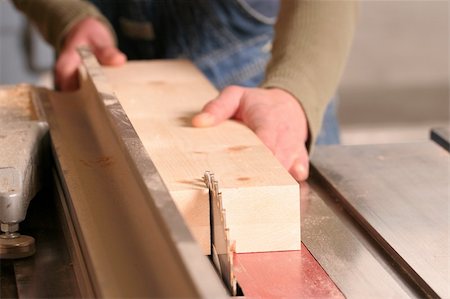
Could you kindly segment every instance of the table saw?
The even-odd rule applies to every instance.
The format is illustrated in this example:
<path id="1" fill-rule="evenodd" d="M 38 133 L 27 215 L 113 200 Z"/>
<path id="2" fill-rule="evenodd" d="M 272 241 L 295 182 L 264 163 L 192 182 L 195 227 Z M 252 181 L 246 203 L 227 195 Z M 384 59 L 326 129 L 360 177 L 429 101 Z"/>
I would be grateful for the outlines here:
<path id="1" fill-rule="evenodd" d="M 34 238 L 34 248 L 24 247 L 31 256 L 1 259 L 1 297 L 194 297 L 217 298 L 231 295 L 262 298 L 286 297 L 367 298 L 449 298 L 449 196 L 450 162 L 448 148 L 448 127 L 434 130 L 429 141 L 405 144 L 318 147 L 313 155 L 310 179 L 298 188 L 255 138 L 238 123 L 231 122 L 213 131 L 190 128 L 187 121 L 195 110 L 180 100 L 170 108 L 170 116 L 160 108 L 175 97 L 182 98 L 193 88 L 195 97 L 207 99 L 216 92 L 188 61 L 131 62 L 120 68 L 101 68 L 88 50 L 81 50 L 84 65 L 81 71 L 82 90 L 72 93 L 58 93 L 35 87 L 20 85 L 0 88 L 0 141 L 8 139 L 9 144 L 24 134 L 12 133 L 11 124 L 33 123 L 40 128 L 32 134 L 25 130 L 32 141 L 27 145 L 16 143 L 14 159 L 3 159 L 0 195 L 1 214 L 11 215 L 6 204 L 12 202 L 12 185 L 29 190 L 28 195 L 21 195 L 26 217 L 9 222 L 1 218 L 5 234 L 18 233 Z M 10 174 L 30 172 L 28 166 L 39 169 L 39 183 Z M 140 100 L 144 91 L 150 102 L 158 98 L 162 101 L 149 110 L 142 108 Z M 179 134 L 157 121 L 167 116 L 183 133 Z M 35 157 L 26 163 L 15 162 L 20 155 Z M 207 136 L 192 144 L 198 133 Z M 169 149 L 163 141 L 168 137 L 172 142 Z M 187 201 L 185 196 L 192 196 L 195 200 Z"/>

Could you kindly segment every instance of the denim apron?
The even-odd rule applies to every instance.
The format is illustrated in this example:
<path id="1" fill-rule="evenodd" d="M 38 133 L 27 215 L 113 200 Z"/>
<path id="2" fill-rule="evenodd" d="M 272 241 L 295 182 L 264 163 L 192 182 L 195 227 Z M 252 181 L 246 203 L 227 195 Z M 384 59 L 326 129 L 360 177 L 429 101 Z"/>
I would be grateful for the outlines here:
<path id="1" fill-rule="evenodd" d="M 185 58 L 191 60 L 219 90 L 231 84 L 249 87 L 256 87 L 262 82 L 267 63 L 270 58 L 271 45 L 274 33 L 274 27 L 279 8 L 279 0 L 91 0 L 100 10 L 111 23 L 117 35 L 119 49 L 125 53 L 130 60 L 141 59 L 166 59 Z M 323 131 L 327 131 L 325 135 L 321 134 L 318 139 L 320 143 L 334 143 L 338 140 L 337 121 L 334 111 L 334 105 L 329 105 L 325 117 Z"/>

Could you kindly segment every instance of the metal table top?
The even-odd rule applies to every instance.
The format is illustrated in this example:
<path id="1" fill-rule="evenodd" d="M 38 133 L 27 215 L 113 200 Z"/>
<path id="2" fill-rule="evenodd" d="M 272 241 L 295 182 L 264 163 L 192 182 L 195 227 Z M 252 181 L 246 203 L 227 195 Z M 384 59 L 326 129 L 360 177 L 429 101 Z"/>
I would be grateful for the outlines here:
<path id="1" fill-rule="evenodd" d="M 347 146 L 335 146 L 319 148 L 313 158 L 314 164 L 338 197 L 345 208 L 362 226 L 369 235 L 373 237 L 392 258 L 410 277 L 426 295 L 434 297 L 448 297 L 450 283 L 448 274 L 449 268 L 449 204 L 450 154 L 432 142 L 423 143 L 379 145 Z"/>

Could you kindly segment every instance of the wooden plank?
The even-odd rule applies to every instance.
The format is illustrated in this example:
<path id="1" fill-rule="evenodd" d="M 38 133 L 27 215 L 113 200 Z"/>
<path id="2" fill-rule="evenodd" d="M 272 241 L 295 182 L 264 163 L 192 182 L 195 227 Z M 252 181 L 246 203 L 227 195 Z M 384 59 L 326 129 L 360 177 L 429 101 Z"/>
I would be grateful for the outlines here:
<path id="1" fill-rule="evenodd" d="M 83 51 L 86 66 L 94 69 L 88 68 L 89 76 L 82 76 L 81 90 L 73 93 L 60 93 L 40 90 L 37 110 L 45 115 L 49 125 L 55 159 L 70 216 L 83 259 L 81 263 L 86 267 L 89 281 L 95 297 L 116 298 L 134 297 L 169 298 L 187 297 L 210 298 L 223 298 L 226 293 L 214 270 L 190 234 L 171 198 L 161 181 L 135 132 L 125 129 L 131 127 L 121 107 L 106 86 L 103 76 L 96 68 L 96 60 Z M 143 168 L 151 174 L 141 172 Z"/>
<path id="2" fill-rule="evenodd" d="M 171 61 L 151 61 L 130 62 L 119 68 L 104 68 L 106 75 L 150 156 L 194 235 L 207 255 L 209 252 L 210 237 L 209 226 L 209 211 L 208 194 L 201 177 L 207 169 L 214 172 L 221 188 L 231 239 L 236 241 L 236 252 L 249 252 L 291 250 L 300 249 L 300 218 L 299 185 L 287 172 L 271 153 L 251 131 L 243 125 L 234 121 L 228 121 L 214 128 L 193 128 L 190 124 L 191 117 L 202 108 L 205 103 L 217 95 L 217 91 L 191 63 L 183 60 Z"/>
<path id="3" fill-rule="evenodd" d="M 31 91 L 32 87 L 25 84 L 9 86 L 0 86 L 0 121 L 6 122 L 15 121 L 22 121 L 37 120 L 36 112 L 35 112 L 31 98 Z"/>

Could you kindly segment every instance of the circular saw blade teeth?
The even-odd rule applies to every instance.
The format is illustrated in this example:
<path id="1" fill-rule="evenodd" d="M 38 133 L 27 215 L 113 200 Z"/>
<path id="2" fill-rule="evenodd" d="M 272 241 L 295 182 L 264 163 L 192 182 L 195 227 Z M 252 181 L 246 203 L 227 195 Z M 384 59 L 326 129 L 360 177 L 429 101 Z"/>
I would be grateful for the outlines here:
<path id="1" fill-rule="evenodd" d="M 229 239 L 229 235 L 228 231 L 229 231 L 227 226 L 226 219 L 226 214 L 224 209 L 220 210 L 222 211 L 221 216 L 222 214 L 222 220 L 225 231 L 227 238 L 228 241 Z"/>
<path id="2" fill-rule="evenodd" d="M 231 295 L 235 296 L 237 292 L 237 282 L 233 268 L 233 258 L 235 250 L 235 243 L 230 241 L 230 233 L 226 223 L 226 211 L 223 207 L 222 194 L 219 190 L 219 183 L 215 178 L 213 173 L 207 170 L 204 174 L 204 182 L 209 190 L 210 202 L 217 210 L 211 210 L 212 215 L 212 219 L 216 216 L 213 214 L 218 213 L 216 218 L 220 218 L 220 224 L 219 233 L 221 230 L 220 236 L 224 239 L 220 241 L 222 249 L 218 248 L 216 252 L 219 252 L 218 257 L 221 265 L 218 270 L 220 271 L 222 278 L 229 289 Z M 217 223 L 212 220 L 211 226 L 211 230 L 216 231 Z M 216 245 L 215 242 L 216 235 L 211 240 L 214 249 Z M 220 254 L 220 252 L 224 252 L 224 254 Z"/>

